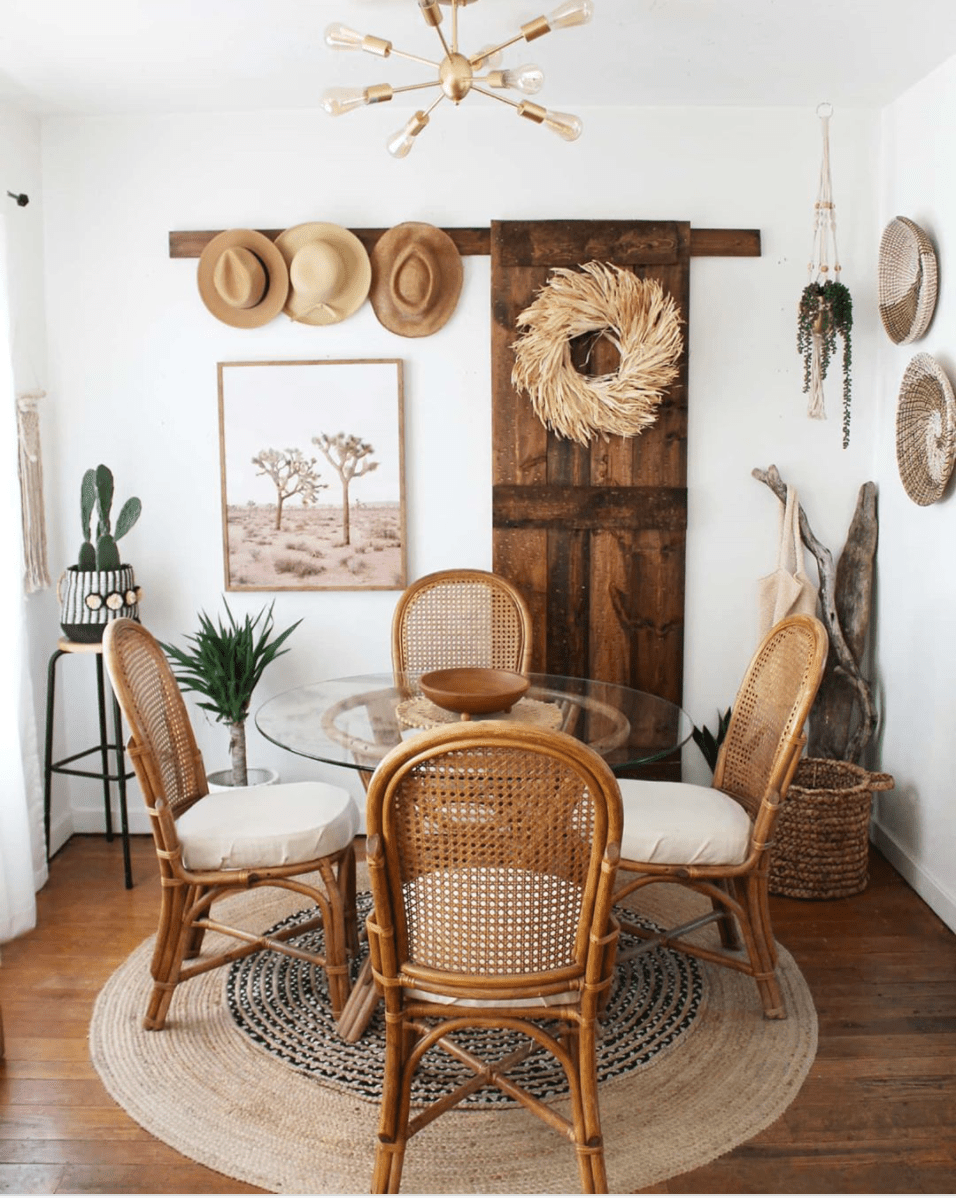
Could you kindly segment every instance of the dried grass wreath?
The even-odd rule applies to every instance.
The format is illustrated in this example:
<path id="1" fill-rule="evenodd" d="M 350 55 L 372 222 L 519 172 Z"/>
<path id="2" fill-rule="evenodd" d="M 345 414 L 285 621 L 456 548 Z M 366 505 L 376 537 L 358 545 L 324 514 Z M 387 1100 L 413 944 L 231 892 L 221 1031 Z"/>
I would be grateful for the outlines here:
<path id="1" fill-rule="evenodd" d="M 595 434 L 636 436 L 655 421 L 664 390 L 676 379 L 683 342 L 677 305 L 656 280 L 643 280 L 618 266 L 591 261 L 578 269 L 556 268 L 532 304 L 517 317 L 517 328 L 526 330 L 512 346 L 515 351 L 512 385 L 528 394 L 538 418 L 558 435 L 587 445 Z M 573 338 L 590 333 L 603 333 L 619 352 L 620 361 L 617 373 L 588 377 L 578 372 L 572 363 L 569 343 Z"/>

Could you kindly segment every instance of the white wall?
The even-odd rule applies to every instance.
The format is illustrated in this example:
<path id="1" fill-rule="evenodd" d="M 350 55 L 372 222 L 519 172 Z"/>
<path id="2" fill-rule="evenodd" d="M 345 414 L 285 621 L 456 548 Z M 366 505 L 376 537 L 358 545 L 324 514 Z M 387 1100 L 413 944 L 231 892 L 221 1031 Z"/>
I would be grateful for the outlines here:
<path id="1" fill-rule="evenodd" d="M 956 570 L 951 549 L 956 533 L 956 515 L 952 483 L 939 503 L 923 508 L 909 500 L 899 480 L 895 451 L 895 413 L 900 383 L 907 364 L 917 352 L 929 352 L 939 361 L 950 380 L 956 382 L 956 296 L 949 284 L 956 255 L 956 169 L 951 150 L 951 133 L 956 115 L 956 59 L 950 60 L 886 110 L 882 118 L 880 228 L 897 215 L 907 216 L 926 230 L 936 246 L 941 276 L 936 314 L 924 338 L 907 346 L 895 346 L 885 335 L 880 338 L 876 473 L 880 486 L 879 607 L 877 655 L 885 713 L 882 759 L 897 781 L 897 790 L 879 797 L 876 840 L 890 859 L 951 927 L 956 927 L 956 813 L 951 751 L 956 712 L 951 651 L 956 640 Z"/>
<path id="2" fill-rule="evenodd" d="M 447 226 L 487 225 L 491 219 L 566 218 L 687 219 L 696 227 L 759 228 L 764 242 L 760 259 L 696 259 L 691 267 L 689 475 L 684 706 L 699 724 L 730 703 L 755 643 L 755 580 L 775 567 L 777 501 L 749 472 L 774 462 L 799 492 L 818 537 L 839 551 L 862 483 L 872 476 L 877 354 L 882 333 L 875 311 L 877 116 L 864 111 L 837 112 L 832 125 L 832 156 L 844 275 L 856 302 L 853 436 L 849 451 L 841 449 L 838 363 L 827 386 L 830 420 L 808 420 L 796 344 L 796 305 L 806 279 L 821 150 L 820 124 L 812 110 L 585 110 L 585 136 L 570 146 L 501 109 L 477 105 L 437 117 L 406 161 L 394 162 L 382 145 L 401 117 L 373 108 L 332 123 L 322 112 L 127 119 L 47 119 L 42 130 L 51 419 L 46 427 L 52 570 L 71 562 L 79 539 L 77 492 L 82 471 L 102 460 L 114 469 L 119 500 L 134 492 L 143 499 L 143 517 L 123 545 L 144 588 L 143 620 L 164 640 L 193 630 L 197 608 L 217 609 L 223 583 L 216 380 L 217 361 L 344 357 L 401 357 L 405 361 L 409 577 L 449 565 L 491 566 L 490 308 L 488 259 L 467 257 L 461 306 L 439 335 L 418 341 L 399 338 L 380 327 L 369 305 L 342 324 L 320 329 L 295 326 L 283 317 L 256 331 L 232 330 L 209 315 L 196 294 L 196 261 L 168 259 L 169 230 L 289 226 L 309 219 L 383 228 L 410 218 Z M 334 674 L 387 668 L 394 592 L 279 593 L 275 609 L 280 626 L 303 616 L 286 655 L 265 675 L 254 705 L 291 686 Z M 57 782 L 56 839 L 101 825 L 93 784 Z M 313 773 L 341 782 L 341 770 L 316 768 L 263 742 L 250 724 L 250 764 L 274 765 L 289 779 Z M 197 719 L 197 732 L 210 770 L 226 764 L 226 733 Z M 36 633 L 51 647 L 58 632 L 55 605 L 45 596 L 37 606 Z M 685 777 L 708 778 L 696 748 L 689 747 Z M 258 610 L 264 595 L 231 595 L 237 611 Z"/>

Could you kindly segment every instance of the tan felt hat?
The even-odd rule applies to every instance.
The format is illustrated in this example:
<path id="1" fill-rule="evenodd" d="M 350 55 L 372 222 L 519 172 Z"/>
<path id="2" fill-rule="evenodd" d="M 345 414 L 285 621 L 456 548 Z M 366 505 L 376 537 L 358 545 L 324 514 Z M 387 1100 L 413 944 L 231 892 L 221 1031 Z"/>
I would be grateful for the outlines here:
<path id="1" fill-rule="evenodd" d="M 422 222 L 405 222 L 390 229 L 382 235 L 372 250 L 372 282 L 370 299 L 379 322 L 392 332 L 408 337 L 422 337 L 434 333 L 446 323 L 457 305 L 463 283 L 463 269 L 460 254 L 451 237 L 440 228 Z"/>
<path id="2" fill-rule="evenodd" d="M 277 237 L 276 245 L 288 265 L 290 284 L 289 294 L 283 310 L 292 320 L 312 325 L 327 325 L 336 323 L 353 314 L 367 298 L 371 279 L 371 268 L 367 251 L 358 237 L 349 230 L 336 224 L 312 222 L 296 226 L 286 230 Z"/>
<path id="3" fill-rule="evenodd" d="M 286 301 L 289 287 L 289 274 L 284 258 L 270 239 L 258 231 L 247 229 L 235 229 L 223 232 L 212 238 L 203 250 L 199 261 L 197 278 L 200 295 L 208 310 L 220 320 L 233 327 L 249 328 L 262 326 L 278 315 Z"/>

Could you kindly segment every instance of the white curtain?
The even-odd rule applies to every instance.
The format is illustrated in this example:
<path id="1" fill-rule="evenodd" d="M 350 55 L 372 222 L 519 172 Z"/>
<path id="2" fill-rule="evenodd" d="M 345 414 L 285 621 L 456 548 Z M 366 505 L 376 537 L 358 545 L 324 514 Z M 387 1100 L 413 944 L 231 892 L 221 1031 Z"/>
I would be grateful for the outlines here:
<path id="1" fill-rule="evenodd" d="M 10 345 L 11 322 L 7 260 L 7 217 L 0 224 L 0 436 L 0 544 L 3 548 L 4 565 L 0 572 L 0 626 L 4 635 L 4 669 L 0 671 L 0 942 L 10 939 L 36 925 L 35 889 L 45 880 L 45 867 L 37 833 L 42 841 L 42 787 L 36 743 L 36 725 L 28 663 L 25 595 L 23 590 L 22 551 L 15 388 Z"/>

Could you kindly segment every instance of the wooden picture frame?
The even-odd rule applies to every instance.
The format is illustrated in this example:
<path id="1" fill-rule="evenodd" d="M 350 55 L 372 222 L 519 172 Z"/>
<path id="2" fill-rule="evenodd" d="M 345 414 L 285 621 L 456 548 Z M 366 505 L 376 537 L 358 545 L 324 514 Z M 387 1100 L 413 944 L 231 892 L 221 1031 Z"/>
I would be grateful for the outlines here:
<path id="1" fill-rule="evenodd" d="M 225 587 L 227 591 L 338 590 L 403 590 L 407 583 L 404 469 L 403 362 L 397 359 L 223 362 L 218 365 L 221 490 Z"/>

